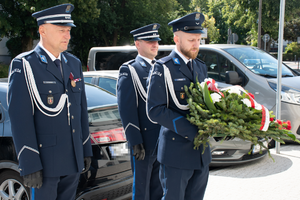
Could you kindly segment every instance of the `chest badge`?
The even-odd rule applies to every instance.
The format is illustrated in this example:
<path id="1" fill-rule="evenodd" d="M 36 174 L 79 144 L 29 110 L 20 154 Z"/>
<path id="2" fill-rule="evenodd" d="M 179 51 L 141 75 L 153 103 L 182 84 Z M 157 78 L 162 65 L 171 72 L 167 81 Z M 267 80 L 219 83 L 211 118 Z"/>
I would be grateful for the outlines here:
<path id="1" fill-rule="evenodd" d="M 180 92 L 180 99 L 185 99 L 185 92 Z"/>
<path id="2" fill-rule="evenodd" d="M 72 87 L 76 87 L 76 83 L 74 79 L 74 77 L 72 73 L 72 71 L 69 76 L 69 78 L 71 81 L 71 85 Z"/>
<path id="3" fill-rule="evenodd" d="M 54 99 L 53 94 L 52 96 L 51 94 L 47 96 L 47 102 L 50 106 L 51 105 L 54 103 Z"/>

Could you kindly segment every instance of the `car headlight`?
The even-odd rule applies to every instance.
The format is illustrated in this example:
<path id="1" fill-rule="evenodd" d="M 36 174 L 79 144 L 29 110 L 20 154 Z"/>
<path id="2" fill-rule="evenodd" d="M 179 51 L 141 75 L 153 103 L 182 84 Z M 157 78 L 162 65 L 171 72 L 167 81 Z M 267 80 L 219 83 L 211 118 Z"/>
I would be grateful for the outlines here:
<path id="1" fill-rule="evenodd" d="M 300 91 L 293 88 L 292 88 L 282 85 L 281 94 L 281 101 L 289 103 L 298 104 L 300 104 Z M 276 83 L 268 82 L 270 86 L 273 90 L 277 92 L 277 85 Z"/>

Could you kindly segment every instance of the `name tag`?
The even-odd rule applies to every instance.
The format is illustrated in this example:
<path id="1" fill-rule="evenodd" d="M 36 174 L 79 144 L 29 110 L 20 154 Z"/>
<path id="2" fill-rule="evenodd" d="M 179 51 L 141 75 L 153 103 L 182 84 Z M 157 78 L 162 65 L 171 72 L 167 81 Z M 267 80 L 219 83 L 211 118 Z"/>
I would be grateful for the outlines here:
<path id="1" fill-rule="evenodd" d="M 174 79 L 174 81 L 186 81 L 186 78 L 177 78 L 179 79 Z"/>
<path id="2" fill-rule="evenodd" d="M 43 81 L 43 84 L 56 84 L 56 81 Z"/>

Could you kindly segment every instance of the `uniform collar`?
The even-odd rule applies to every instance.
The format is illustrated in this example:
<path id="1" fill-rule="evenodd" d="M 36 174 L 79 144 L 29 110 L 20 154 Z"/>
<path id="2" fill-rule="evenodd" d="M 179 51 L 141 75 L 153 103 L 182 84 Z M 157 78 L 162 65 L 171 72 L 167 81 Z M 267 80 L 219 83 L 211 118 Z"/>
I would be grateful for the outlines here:
<path id="1" fill-rule="evenodd" d="M 143 59 L 149 63 L 147 64 L 153 65 L 151 62 L 152 60 L 143 56 L 142 56 L 139 54 L 137 55 Z"/>
<path id="2" fill-rule="evenodd" d="M 59 58 L 57 58 L 44 47 L 40 41 L 38 44 L 47 54 L 53 62 L 57 59 L 61 60 L 61 52 L 58 57 Z"/>
<path id="3" fill-rule="evenodd" d="M 185 63 L 186 65 L 190 60 L 192 63 L 192 59 L 188 59 L 181 53 L 177 50 L 177 45 L 175 49 L 174 49 L 176 53 L 180 56 Z"/>

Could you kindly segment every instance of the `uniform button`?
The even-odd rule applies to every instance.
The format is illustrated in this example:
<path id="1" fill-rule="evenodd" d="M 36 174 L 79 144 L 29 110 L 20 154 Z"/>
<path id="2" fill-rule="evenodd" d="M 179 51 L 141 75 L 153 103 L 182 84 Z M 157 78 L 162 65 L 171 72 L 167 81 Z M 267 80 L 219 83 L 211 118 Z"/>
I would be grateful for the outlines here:
<path id="1" fill-rule="evenodd" d="M 81 90 L 81 88 L 78 89 Z"/>
<path id="2" fill-rule="evenodd" d="M 67 92 L 68 92 L 67 88 L 66 91 Z"/>
<path id="3" fill-rule="evenodd" d="M 39 147 L 42 147 L 42 144 L 40 144 Z"/>
<path id="4" fill-rule="evenodd" d="M 72 119 L 74 119 L 74 116 L 72 114 Z"/>
<path id="5" fill-rule="evenodd" d="M 188 139 L 188 136 L 184 137 L 187 139 Z"/>
<path id="6" fill-rule="evenodd" d="M 183 87 L 181 87 L 181 90 L 183 90 Z"/>
<path id="7" fill-rule="evenodd" d="M 71 103 L 69 103 L 69 106 L 71 106 Z"/>
<path id="8" fill-rule="evenodd" d="M 146 130 L 147 130 L 147 128 L 143 129 Z"/>
<path id="9" fill-rule="evenodd" d="M 23 169 L 19 168 L 20 171 L 23 171 L 21 170 Z"/>
<path id="10" fill-rule="evenodd" d="M 51 89 L 50 91 L 49 89 L 49 93 L 52 93 Z"/>
<path id="11" fill-rule="evenodd" d="M 73 133 L 75 133 L 75 129 L 73 129 Z"/>
<path id="12" fill-rule="evenodd" d="M 172 138 L 172 140 L 175 140 L 175 138 Z"/>

